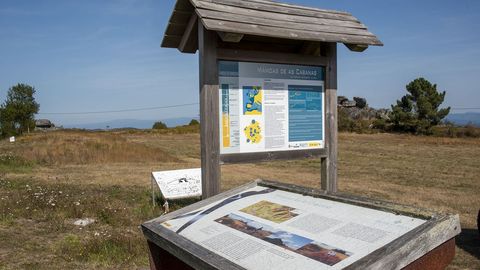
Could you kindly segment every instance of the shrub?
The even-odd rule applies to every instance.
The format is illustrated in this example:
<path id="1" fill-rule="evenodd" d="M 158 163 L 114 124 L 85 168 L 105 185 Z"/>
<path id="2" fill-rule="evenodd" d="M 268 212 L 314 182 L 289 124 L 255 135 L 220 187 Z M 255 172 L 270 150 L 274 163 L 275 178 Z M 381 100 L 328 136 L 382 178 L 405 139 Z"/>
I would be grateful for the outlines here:
<path id="1" fill-rule="evenodd" d="M 192 119 L 189 124 L 189 126 L 193 126 L 200 125 L 199 121 L 195 119 Z"/>
<path id="2" fill-rule="evenodd" d="M 166 124 L 160 121 L 156 122 L 155 122 L 152 128 L 153 129 L 166 129 L 168 128 Z"/>

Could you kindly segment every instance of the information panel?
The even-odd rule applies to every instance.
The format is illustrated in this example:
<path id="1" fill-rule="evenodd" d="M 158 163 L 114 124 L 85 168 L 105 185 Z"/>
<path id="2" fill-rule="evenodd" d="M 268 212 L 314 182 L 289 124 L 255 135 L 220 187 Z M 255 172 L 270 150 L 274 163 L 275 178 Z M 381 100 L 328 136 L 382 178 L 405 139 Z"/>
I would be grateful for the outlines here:
<path id="1" fill-rule="evenodd" d="M 196 243 L 213 252 L 218 254 L 247 269 L 257 270 L 270 269 L 273 264 L 276 270 L 302 269 L 303 270 L 342 269 L 348 266 L 426 222 L 424 220 L 353 205 L 264 187 L 257 186 L 213 203 L 204 207 L 162 223 L 163 226 Z"/>
<path id="2" fill-rule="evenodd" d="M 201 173 L 201 168 L 191 169 L 177 170 L 156 172 L 152 172 L 152 178 L 157 184 L 163 197 L 167 200 L 182 199 L 180 198 L 198 197 L 202 196 Z"/>
<path id="3" fill-rule="evenodd" d="M 221 154 L 262 152 L 317 149 L 324 148 L 324 68 L 316 66 L 284 65 L 260 63 L 223 61 L 219 61 L 220 109 L 220 142 Z"/>

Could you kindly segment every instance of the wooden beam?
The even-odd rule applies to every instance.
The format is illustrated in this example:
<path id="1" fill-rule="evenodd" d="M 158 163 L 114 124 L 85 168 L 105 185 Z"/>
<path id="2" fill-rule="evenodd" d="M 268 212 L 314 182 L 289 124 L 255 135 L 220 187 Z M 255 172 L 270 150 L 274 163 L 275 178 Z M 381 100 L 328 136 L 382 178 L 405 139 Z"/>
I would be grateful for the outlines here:
<path id="1" fill-rule="evenodd" d="M 367 45 L 351 44 L 346 44 L 348 43 L 344 44 L 349 50 L 356 52 L 362 52 L 366 50 L 369 46 Z"/>
<path id="2" fill-rule="evenodd" d="M 217 51 L 218 35 L 212 31 L 208 31 L 203 25 L 199 18 L 198 21 L 199 60 L 200 84 L 200 112 L 201 134 L 202 193 L 203 200 L 220 192 L 220 153 L 219 116 L 219 95 L 218 76 Z"/>
<path id="3" fill-rule="evenodd" d="M 203 18 L 202 21 L 207 29 L 217 31 L 221 31 L 244 34 L 270 37 L 277 38 L 281 38 L 297 40 L 303 40 L 323 42 L 341 42 L 357 44 L 374 45 L 383 45 L 375 36 L 342 34 L 336 33 L 330 33 L 319 31 L 313 31 L 289 29 L 271 26 L 259 25 L 250 23 L 227 21 L 212 19 L 207 19 Z"/>
<path id="4" fill-rule="evenodd" d="M 162 41 L 161 46 L 161 47 L 166 48 L 176 48 L 180 41 L 182 37 L 180 36 L 175 36 L 165 35 Z"/>
<path id="5" fill-rule="evenodd" d="M 273 63 L 284 64 L 303 65 L 326 66 L 329 60 L 325 57 L 319 56 L 314 56 L 298 54 L 290 53 L 282 53 L 263 51 L 245 50 L 223 49 L 218 49 L 218 59 L 224 60 L 239 61 L 249 61 L 256 62 Z"/>
<path id="6" fill-rule="evenodd" d="M 264 152 L 253 153 L 235 154 L 225 154 L 221 155 L 221 162 L 225 164 L 245 163 L 260 162 L 267 162 L 277 160 L 288 160 L 309 158 L 316 157 L 326 157 L 326 149 L 316 149 L 314 150 L 304 150 L 286 151 Z"/>
<path id="7" fill-rule="evenodd" d="M 329 43 L 327 47 L 327 52 L 328 64 L 326 70 L 326 90 L 325 97 L 326 101 L 325 134 L 327 153 L 327 159 L 322 161 L 322 181 L 321 185 L 323 189 L 329 192 L 338 192 L 337 174 L 338 144 L 337 99 L 337 43 Z"/>
<path id="8" fill-rule="evenodd" d="M 198 39 L 198 17 L 196 13 L 193 13 L 190 18 L 188 23 L 183 34 L 182 38 L 178 47 L 179 51 L 186 53 L 185 52 L 195 53 L 197 49 Z"/>
<path id="9" fill-rule="evenodd" d="M 300 49 L 300 53 L 306 55 L 320 56 L 321 54 L 321 44 L 318 42 L 305 41 Z"/>
<path id="10" fill-rule="evenodd" d="M 219 35 L 223 42 L 227 42 L 236 43 L 240 42 L 243 39 L 244 35 L 244 34 L 233 33 L 218 31 L 217 34 Z"/>

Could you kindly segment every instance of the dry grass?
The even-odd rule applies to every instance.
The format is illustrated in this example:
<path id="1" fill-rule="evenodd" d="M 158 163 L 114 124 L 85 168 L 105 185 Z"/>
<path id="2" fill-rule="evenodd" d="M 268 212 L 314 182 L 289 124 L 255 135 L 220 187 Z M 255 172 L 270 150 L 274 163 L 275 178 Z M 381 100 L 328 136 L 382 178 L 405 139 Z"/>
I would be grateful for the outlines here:
<path id="1" fill-rule="evenodd" d="M 178 131 L 140 131 L 124 130 L 105 132 L 66 131 L 25 136 L 14 144 L 0 141 L 0 155 L 7 153 L 12 158 L 0 162 L 0 269 L 132 269 L 145 267 L 147 263 L 145 244 L 137 225 L 159 214 L 159 210 L 151 208 L 149 198 L 149 176 L 151 171 L 195 167 L 199 167 L 199 135 L 186 129 Z M 340 189 L 345 192 L 459 214 L 464 232 L 457 240 L 457 255 L 450 269 L 480 269 L 480 246 L 477 234 L 474 230 L 476 213 L 480 207 L 480 165 L 480 139 L 441 138 L 383 134 L 364 135 L 341 133 L 340 137 L 339 166 Z M 319 187 L 320 164 L 316 159 L 240 165 L 222 166 L 222 189 L 228 189 L 257 178 L 271 179 L 303 185 Z M 78 217 L 93 217 L 97 222 L 81 230 L 70 223 Z"/>
<path id="2" fill-rule="evenodd" d="M 13 147 L 6 147 L 6 149 L 23 158 L 44 165 L 66 165 L 89 164 L 103 164 L 133 162 L 141 162 L 146 157 L 155 162 L 178 162 L 179 160 L 167 152 L 155 147 L 150 147 L 146 145 L 129 141 L 125 138 L 114 133 L 100 132 L 76 132 L 61 131 L 49 133 L 38 133 L 28 136 L 19 139 L 17 144 Z"/>

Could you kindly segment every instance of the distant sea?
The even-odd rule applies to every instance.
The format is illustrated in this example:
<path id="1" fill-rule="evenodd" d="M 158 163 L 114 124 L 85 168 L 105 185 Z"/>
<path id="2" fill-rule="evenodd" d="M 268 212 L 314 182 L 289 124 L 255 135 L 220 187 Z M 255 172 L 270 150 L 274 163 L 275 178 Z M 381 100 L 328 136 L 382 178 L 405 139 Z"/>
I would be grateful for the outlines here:
<path id="1" fill-rule="evenodd" d="M 148 129 L 152 128 L 153 124 L 157 121 L 161 121 L 165 123 L 168 127 L 174 127 L 183 125 L 187 125 L 192 119 L 198 120 L 198 117 L 182 117 L 180 118 L 174 118 L 159 120 L 150 120 L 128 119 L 119 119 L 110 121 L 93 123 L 81 124 L 72 124 L 62 126 L 66 128 L 93 129 L 108 129 L 125 128 Z M 450 114 L 445 119 L 458 125 L 462 125 L 472 124 L 476 126 L 480 127 L 480 113 L 474 112 L 469 112 L 465 113 L 458 113 Z"/>
<path id="2" fill-rule="evenodd" d="M 456 124 L 457 125 L 462 125 L 472 124 L 476 126 L 480 127 L 480 113 L 474 112 L 468 112 L 466 113 L 459 113 L 451 114 L 446 117 L 447 120 Z"/>
<path id="3" fill-rule="evenodd" d="M 158 121 L 162 121 L 164 123 L 169 127 L 174 127 L 183 125 L 187 125 L 192 119 L 198 120 L 198 117 L 183 117 L 181 118 L 175 118 L 159 120 L 149 120 L 127 119 L 119 119 L 110 121 L 93 123 L 81 124 L 75 124 L 63 125 L 64 128 L 74 128 L 94 130 L 97 129 L 108 129 L 127 128 L 144 129 L 148 129 L 152 128 L 153 124 Z"/>

